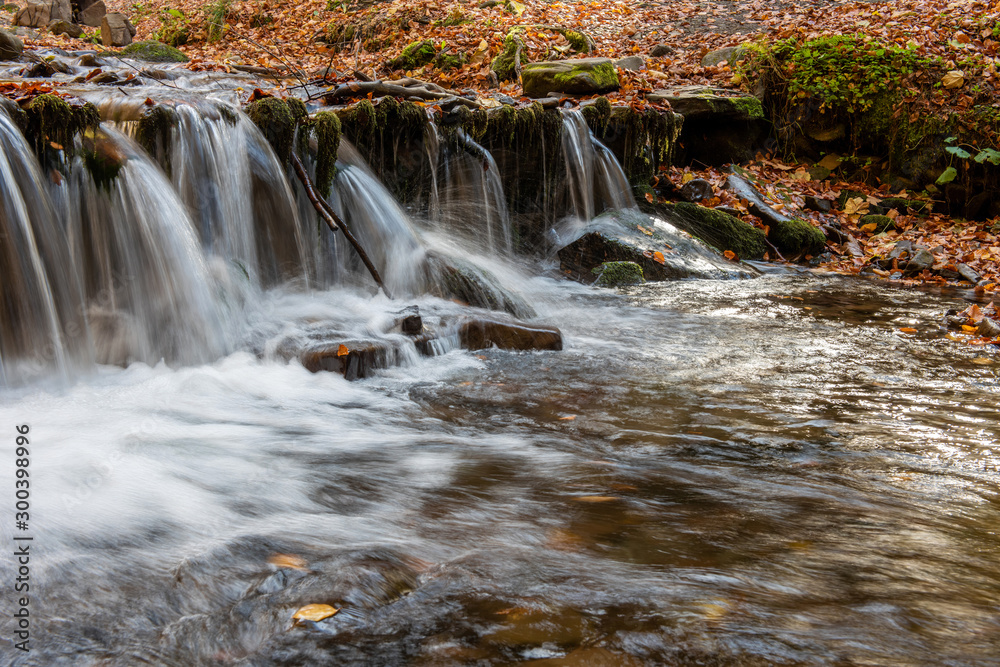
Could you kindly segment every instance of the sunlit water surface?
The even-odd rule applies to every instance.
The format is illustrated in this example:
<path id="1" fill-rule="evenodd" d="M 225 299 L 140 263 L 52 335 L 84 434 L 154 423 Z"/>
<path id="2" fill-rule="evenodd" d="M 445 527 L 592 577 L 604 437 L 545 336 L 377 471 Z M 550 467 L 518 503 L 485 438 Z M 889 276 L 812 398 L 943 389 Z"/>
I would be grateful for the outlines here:
<path id="1" fill-rule="evenodd" d="M 32 436 L 32 653 L 15 652 L 5 631 L 0 650 L 13 665 L 357 665 L 996 664 L 1000 652 L 1000 525 L 997 382 L 993 355 L 944 340 L 935 322 L 959 300 L 822 276 L 780 275 L 749 281 L 688 281 L 613 292 L 535 278 L 526 288 L 544 320 L 563 329 L 563 352 L 452 351 L 353 383 L 269 356 L 283 338 L 327 317 L 361 330 L 380 330 L 400 304 L 349 292 L 268 295 L 246 348 L 209 366 L 104 368 L 71 386 L 5 390 L 0 424 L 30 423 Z M 292 612 L 309 602 L 331 604 L 341 611 L 323 622 L 292 626 Z M 417 300 L 429 324 L 459 312 L 456 304 L 428 298 Z M 277 553 L 307 560 L 307 570 L 268 564 Z M 5 492 L 0 509 L 10 518 L 13 498 Z M 3 544 L 12 545 L 11 522 L 3 521 Z M 5 558 L 3 581 L 14 576 Z"/>

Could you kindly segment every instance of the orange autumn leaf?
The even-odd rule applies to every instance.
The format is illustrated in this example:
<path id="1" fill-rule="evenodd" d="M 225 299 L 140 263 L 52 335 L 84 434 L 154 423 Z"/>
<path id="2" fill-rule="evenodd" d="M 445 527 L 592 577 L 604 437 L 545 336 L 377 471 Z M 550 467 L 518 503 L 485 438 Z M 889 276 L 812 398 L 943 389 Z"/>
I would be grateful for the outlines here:
<path id="1" fill-rule="evenodd" d="M 298 609 L 292 617 L 295 622 L 308 621 L 318 622 L 334 615 L 340 611 L 338 609 L 326 604 L 309 604 Z"/>
<path id="2" fill-rule="evenodd" d="M 346 345 L 340 344 L 337 351 L 337 357 L 348 355 L 350 351 Z"/>
<path id="3" fill-rule="evenodd" d="M 737 257 L 736 253 L 730 250 L 726 250 L 723 254 L 725 258 L 731 261 L 736 261 Z"/>
<path id="4" fill-rule="evenodd" d="M 268 558 L 268 563 L 279 568 L 295 569 L 304 571 L 308 569 L 308 562 L 303 558 L 299 556 L 291 554 L 275 553 Z"/>
<path id="5" fill-rule="evenodd" d="M 658 251 L 653 253 L 653 260 L 662 265 L 665 265 L 665 258 L 662 252 Z"/>
<path id="6" fill-rule="evenodd" d="M 917 333 L 917 329 L 910 327 L 903 327 L 898 330 L 904 333 L 911 334 Z"/>

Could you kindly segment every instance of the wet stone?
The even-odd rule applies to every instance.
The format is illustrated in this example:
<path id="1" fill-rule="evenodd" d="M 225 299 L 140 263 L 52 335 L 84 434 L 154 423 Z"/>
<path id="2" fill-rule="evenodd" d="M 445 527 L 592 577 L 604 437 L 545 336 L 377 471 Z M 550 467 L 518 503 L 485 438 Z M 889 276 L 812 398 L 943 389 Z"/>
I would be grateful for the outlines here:
<path id="1" fill-rule="evenodd" d="M 912 275 L 920 273 L 925 270 L 929 270 L 933 267 L 935 260 L 933 255 L 927 249 L 920 249 L 906 265 L 904 272 L 907 275 Z"/>
<path id="2" fill-rule="evenodd" d="M 343 343 L 338 343 L 314 347 L 303 352 L 300 359 L 306 369 L 314 373 L 322 371 L 341 373 L 348 381 L 371 376 L 374 371 L 400 365 L 404 359 L 402 350 L 388 341 L 347 341 Z"/>
<path id="3" fill-rule="evenodd" d="M 103 19 L 108 13 L 105 3 L 101 0 L 97 0 L 80 11 L 78 15 L 79 23 L 92 27 L 101 27 Z"/>
<path id="4" fill-rule="evenodd" d="M 961 263 L 956 267 L 961 278 L 975 285 L 981 280 L 981 276 L 973 269 L 966 264 Z"/>
<path id="5" fill-rule="evenodd" d="M 704 179 L 696 178 L 684 184 L 681 189 L 681 196 L 688 202 L 696 203 L 714 196 L 714 191 L 711 183 Z"/>
<path id="6" fill-rule="evenodd" d="M 80 37 L 84 31 L 80 26 L 69 21 L 58 19 L 51 21 L 48 25 L 48 29 L 52 34 L 57 35 L 65 34 L 73 38 Z"/>
<path id="7" fill-rule="evenodd" d="M 493 347 L 509 350 L 562 350 L 563 344 L 561 332 L 557 328 L 535 325 L 514 321 L 504 321 L 492 319 L 475 319 L 463 323 L 459 329 L 459 338 L 462 347 L 469 350 L 478 350 Z"/>
<path id="8" fill-rule="evenodd" d="M 15 60 L 20 57 L 23 50 L 23 44 L 16 36 L 3 30 L 0 30 L 0 60 Z"/>

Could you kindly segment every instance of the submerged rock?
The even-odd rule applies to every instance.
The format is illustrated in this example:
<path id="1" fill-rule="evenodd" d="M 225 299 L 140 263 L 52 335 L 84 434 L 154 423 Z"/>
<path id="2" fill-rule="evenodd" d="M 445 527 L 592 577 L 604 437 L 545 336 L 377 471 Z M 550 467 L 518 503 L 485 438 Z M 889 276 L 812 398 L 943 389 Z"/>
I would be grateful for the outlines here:
<path id="1" fill-rule="evenodd" d="M 522 82 L 525 96 L 536 98 L 545 98 L 551 92 L 583 95 L 598 94 L 619 89 L 619 80 L 613 61 L 607 58 L 583 58 L 558 61 L 529 63 L 525 64 L 522 69 Z"/>
<path id="2" fill-rule="evenodd" d="M 459 329 L 459 338 L 462 347 L 469 350 L 478 350 L 493 347 L 509 350 L 551 350 L 558 351 L 563 349 L 561 332 L 557 328 L 526 324 L 522 322 L 493 320 L 494 319 L 475 319 L 463 323 Z"/>
<path id="3" fill-rule="evenodd" d="M 341 373 L 348 381 L 368 377 L 376 370 L 389 368 L 400 365 L 404 359 L 404 354 L 401 348 L 388 341 L 344 341 L 346 342 L 319 346 L 303 351 L 300 357 L 301 362 L 306 369 L 314 373 L 322 371 Z"/>

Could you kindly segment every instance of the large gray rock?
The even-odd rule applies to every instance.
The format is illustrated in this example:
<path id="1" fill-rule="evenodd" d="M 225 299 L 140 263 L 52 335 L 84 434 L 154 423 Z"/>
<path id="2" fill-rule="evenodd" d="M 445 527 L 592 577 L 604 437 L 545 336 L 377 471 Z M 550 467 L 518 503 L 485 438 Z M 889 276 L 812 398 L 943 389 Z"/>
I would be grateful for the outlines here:
<path id="1" fill-rule="evenodd" d="M 57 20 L 72 21 L 72 13 L 70 0 L 28 0 L 28 4 L 19 10 L 15 16 L 14 25 L 37 28 L 46 28 L 51 21 Z"/>
<path id="2" fill-rule="evenodd" d="M 717 89 L 701 86 L 684 86 L 675 88 L 656 91 L 646 97 L 651 101 L 668 101 L 674 111 L 684 116 L 686 120 L 707 117 L 718 118 L 722 117 L 738 120 L 755 120 L 763 117 L 763 108 L 759 98 L 747 95 L 732 95 L 733 91 Z"/>
<path id="3" fill-rule="evenodd" d="M 615 64 L 619 69 L 630 71 L 641 71 L 645 69 L 645 61 L 641 56 L 633 55 L 624 57 L 616 61 Z"/>
<path id="4" fill-rule="evenodd" d="M 15 60 L 20 57 L 23 50 L 23 45 L 20 39 L 4 30 L 0 30 L 0 61 L 7 60 Z"/>
<path id="5" fill-rule="evenodd" d="M 101 27 L 103 19 L 107 13 L 106 5 L 102 0 L 98 0 L 90 4 L 80 11 L 78 15 L 78 23 L 92 27 Z"/>
<path id="6" fill-rule="evenodd" d="M 133 38 L 136 33 L 136 29 L 132 25 L 129 20 L 124 14 L 113 12 L 105 15 L 102 20 L 101 29 L 101 35 L 103 46 L 126 46 L 131 44 Z"/>
<path id="7" fill-rule="evenodd" d="M 607 58 L 584 58 L 582 59 L 529 63 L 522 66 L 522 83 L 525 95 L 534 98 L 544 98 L 551 92 L 581 95 L 598 94 L 619 89 L 619 80 L 613 61 Z"/>
<path id="8" fill-rule="evenodd" d="M 717 66 L 724 61 L 732 65 L 737 61 L 745 58 L 747 53 L 746 48 L 739 46 L 727 47 L 710 52 L 704 55 L 701 61 L 702 67 Z"/>
<path id="9" fill-rule="evenodd" d="M 73 38 L 79 38 L 83 33 L 83 29 L 78 25 L 68 21 L 60 19 L 51 21 L 48 25 L 48 30 L 55 35 L 65 34 Z"/>

